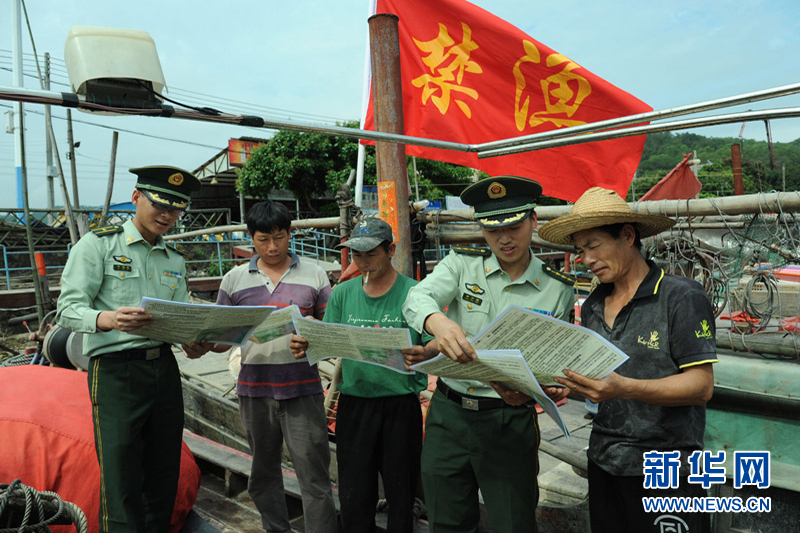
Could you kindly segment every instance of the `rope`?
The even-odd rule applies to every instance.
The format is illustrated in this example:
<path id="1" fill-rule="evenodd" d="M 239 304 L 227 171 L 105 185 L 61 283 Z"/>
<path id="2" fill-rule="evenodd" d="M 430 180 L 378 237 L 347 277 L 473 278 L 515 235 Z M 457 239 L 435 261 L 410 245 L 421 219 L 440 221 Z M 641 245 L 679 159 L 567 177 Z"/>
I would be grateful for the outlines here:
<path id="1" fill-rule="evenodd" d="M 76 528 L 77 533 L 86 533 L 88 529 L 88 522 L 83 512 L 76 504 L 64 501 L 57 493 L 46 491 L 39 492 L 21 483 L 20 479 L 16 479 L 10 485 L 0 484 L 0 519 L 2 519 L 12 494 L 17 497 L 25 497 L 25 511 L 19 528 L 0 528 L 0 533 L 24 533 L 28 532 L 41 533 L 47 533 L 51 532 L 49 525 L 53 524 L 61 517 L 67 517 Z M 45 500 L 57 506 L 56 512 L 50 518 L 44 518 L 44 504 Z M 38 523 L 31 523 L 32 520 L 39 520 Z"/>
<path id="2" fill-rule="evenodd" d="M 759 320 L 757 324 L 757 329 L 762 330 L 768 323 L 772 315 L 773 307 L 773 302 L 777 296 L 778 304 L 780 308 L 780 295 L 777 283 L 772 273 L 758 272 L 749 280 L 745 288 L 743 307 L 748 315 Z M 756 283 L 762 283 L 766 289 L 768 295 L 764 303 L 757 304 L 752 301 L 752 292 L 755 287 Z"/>
<path id="3" fill-rule="evenodd" d="M 32 364 L 31 363 L 33 359 L 34 355 L 22 354 L 18 354 L 20 355 L 13 356 L 4 360 L 0 363 L 0 367 L 19 366 Z"/>

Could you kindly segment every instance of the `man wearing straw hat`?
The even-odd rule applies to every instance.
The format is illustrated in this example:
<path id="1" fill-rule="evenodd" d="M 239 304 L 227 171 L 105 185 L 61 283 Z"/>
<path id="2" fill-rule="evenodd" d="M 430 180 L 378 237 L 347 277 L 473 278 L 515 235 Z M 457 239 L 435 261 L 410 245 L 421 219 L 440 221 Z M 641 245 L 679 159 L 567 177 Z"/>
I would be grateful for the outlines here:
<path id="1" fill-rule="evenodd" d="M 479 517 L 478 492 L 480 488 L 493 530 L 506 533 L 536 532 L 535 511 L 538 501 L 538 426 L 531 398 L 523 393 L 474 381 L 439 378 L 426 421 L 426 435 L 422 455 L 422 478 L 431 532 L 473 533 L 477 531 Z M 483 179 L 467 187 L 460 196 L 466 204 L 474 206 L 474 215 L 490 248 L 455 248 L 429 276 L 409 291 L 403 310 L 409 325 L 419 331 L 424 330 L 435 337 L 439 350 L 453 360 L 467 364 L 476 358 L 475 350 L 467 339 L 478 333 L 510 305 L 522 306 L 565 320 L 569 318 L 574 299 L 571 279 L 545 266 L 530 250 L 532 234 L 536 226 L 535 202 L 543 188 L 533 180 L 509 175 Z M 556 400 L 561 399 L 565 389 L 549 386 L 545 390 Z"/>
<path id="2" fill-rule="evenodd" d="M 667 217 L 634 213 L 617 192 L 597 187 L 585 191 L 568 214 L 543 225 L 538 234 L 542 239 L 559 244 L 574 244 L 584 264 L 601 282 L 582 306 L 581 323 L 622 349 L 631 358 L 604 379 L 590 379 L 565 368 L 566 377 L 555 380 L 599 405 L 588 448 L 591 529 L 593 533 L 677 531 L 695 533 L 709 530 L 708 515 L 701 513 L 645 513 L 642 497 L 705 497 L 703 486 L 688 482 L 689 455 L 702 448 L 705 425 L 705 405 L 713 393 L 713 363 L 717 362 L 713 307 L 701 286 L 693 280 L 668 274 L 641 255 L 641 238 L 656 235 L 676 223 Z M 676 453 L 671 462 L 679 472 L 678 483 L 660 489 L 645 473 L 660 457 L 657 452 L 680 452 L 679 471 Z"/>

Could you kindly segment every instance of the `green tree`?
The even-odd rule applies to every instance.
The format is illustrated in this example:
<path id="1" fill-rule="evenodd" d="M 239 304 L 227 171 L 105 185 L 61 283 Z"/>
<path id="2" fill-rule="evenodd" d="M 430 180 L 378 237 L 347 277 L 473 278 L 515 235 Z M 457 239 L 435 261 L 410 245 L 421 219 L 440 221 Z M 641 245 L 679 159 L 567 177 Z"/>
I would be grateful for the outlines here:
<path id="1" fill-rule="evenodd" d="M 239 192 L 258 198 L 266 198 L 273 189 L 285 189 L 293 193 L 298 200 L 311 212 L 318 213 L 312 201 L 313 196 L 323 194 L 329 187 L 329 183 L 341 181 L 341 176 L 347 177 L 350 168 L 354 168 L 356 161 L 356 152 L 347 148 L 348 141 L 341 137 L 281 130 L 266 144 L 253 152 L 244 167 L 237 171 Z"/>
<path id="2" fill-rule="evenodd" d="M 338 136 L 280 130 L 269 142 L 252 153 L 244 167 L 238 170 L 238 191 L 257 198 L 266 198 L 273 189 L 284 189 L 293 193 L 307 209 L 316 214 L 320 213 L 312 201 L 315 196 L 319 197 L 327 191 L 336 191 L 339 185 L 346 182 L 352 170 L 357 167 L 358 141 Z M 465 185 L 471 182 L 474 170 L 461 166 L 417 158 L 418 183 L 421 198 L 436 200 L 441 199 L 447 194 L 458 195 Z M 375 147 L 367 146 L 365 162 L 365 184 L 376 184 Z M 415 196 L 412 158 L 407 157 L 407 167 L 411 188 L 410 195 Z M 356 128 L 359 124 L 354 121 L 343 124 L 343 126 Z M 331 209 L 322 210 L 335 212 L 335 206 Z"/>
<path id="3" fill-rule="evenodd" d="M 637 198 L 671 170 L 682 158 L 682 154 L 694 152 L 704 164 L 700 171 L 699 179 L 703 184 L 701 196 L 720 196 L 733 194 L 733 186 L 731 164 L 731 144 L 741 145 L 743 182 L 746 194 L 784 189 L 784 167 L 785 171 L 785 191 L 800 190 L 800 139 L 787 143 L 774 143 L 773 147 L 776 166 L 772 169 L 768 142 L 747 139 L 706 137 L 686 132 L 660 132 L 648 135 L 634 185 Z"/>
<path id="4" fill-rule="evenodd" d="M 698 179 L 702 184 L 702 189 L 699 196 L 702 198 L 722 196 L 729 196 L 734 194 L 733 173 L 729 160 L 704 166 L 699 171 Z M 743 182 L 745 194 L 753 194 L 759 191 L 752 176 L 743 170 Z"/>
<path id="5" fill-rule="evenodd" d="M 416 158 L 417 177 L 420 199 L 437 200 L 443 200 L 447 195 L 458 196 L 467 184 L 471 183 L 476 172 L 470 168 L 438 161 Z M 410 156 L 408 160 L 409 179 L 411 196 L 415 197 L 414 164 Z M 485 173 L 479 173 L 479 177 L 484 177 Z"/>

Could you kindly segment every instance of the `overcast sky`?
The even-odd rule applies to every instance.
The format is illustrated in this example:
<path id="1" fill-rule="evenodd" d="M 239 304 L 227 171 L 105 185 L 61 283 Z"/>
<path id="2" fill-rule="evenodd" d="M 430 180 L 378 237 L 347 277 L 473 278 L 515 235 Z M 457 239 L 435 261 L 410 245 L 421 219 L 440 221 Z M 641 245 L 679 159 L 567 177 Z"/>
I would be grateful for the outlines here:
<path id="1" fill-rule="evenodd" d="M 258 115 L 274 119 L 329 123 L 359 119 L 367 32 L 368 0 L 316 0 L 233 2 L 150 0 L 127 2 L 90 0 L 25 0 L 38 53 L 49 52 L 53 59 L 53 90 L 69 91 L 63 49 L 71 25 L 101 26 L 145 30 L 154 38 L 169 91 L 167 95 L 187 104 L 212 106 L 224 111 Z M 479 0 L 473 3 L 512 23 L 537 40 L 660 110 L 797 83 L 800 79 L 800 6 L 796 0 L 707 1 L 569 0 L 546 2 L 539 0 Z M 120 131 L 113 202 L 128 201 L 135 180 L 128 167 L 168 164 L 194 170 L 227 146 L 228 138 L 244 136 L 270 137 L 272 131 L 156 118 L 104 117 L 73 111 L 74 138 L 81 143 L 76 158 L 82 205 L 101 205 L 105 194 L 113 129 Z M 43 106 L 26 103 L 28 177 L 31 205 L 46 207 Z M 0 129 L 0 185 L 6 193 L 0 196 L 0 208 L 16 206 L 14 136 Z M 0 0 L 0 85 L 11 86 L 12 8 L 14 0 Z M 773 141 L 786 142 L 800 138 L 800 118 L 772 121 Z M 68 179 L 65 108 L 53 108 L 53 120 L 64 167 Z M 796 95 L 724 110 L 715 113 L 800 106 L 800 96 Z M 690 130 L 707 136 L 738 137 L 740 123 Z M 23 41 L 25 72 L 35 75 L 31 42 L 25 27 Z M 744 138 L 766 140 L 764 122 L 750 122 L 744 129 Z M 25 76 L 25 87 L 39 88 L 36 77 Z M 9 111 L 12 102 L 0 100 L 0 112 Z M 56 186 L 56 205 L 63 202 Z"/>

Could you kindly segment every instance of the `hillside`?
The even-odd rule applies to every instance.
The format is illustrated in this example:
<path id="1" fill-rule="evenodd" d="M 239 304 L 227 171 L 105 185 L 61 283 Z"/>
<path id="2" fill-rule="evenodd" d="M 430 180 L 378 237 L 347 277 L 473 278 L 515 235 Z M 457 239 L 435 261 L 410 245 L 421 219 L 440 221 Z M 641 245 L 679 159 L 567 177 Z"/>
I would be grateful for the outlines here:
<path id="1" fill-rule="evenodd" d="M 691 133 L 680 133 L 662 132 L 648 135 L 635 181 L 628 196 L 629 201 L 634 190 L 637 199 L 682 160 L 684 154 L 695 152 L 698 159 L 703 162 L 699 172 L 699 178 L 703 185 L 701 196 L 719 196 L 732 194 L 731 144 L 742 143 L 742 165 L 746 193 L 776 191 L 784 190 L 783 177 L 785 167 L 785 191 L 800 190 L 800 139 L 787 143 L 774 143 L 775 169 L 771 168 L 768 142 L 744 139 L 707 137 Z"/>

